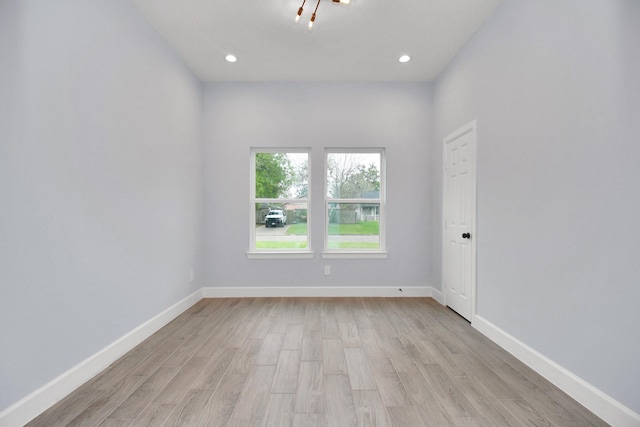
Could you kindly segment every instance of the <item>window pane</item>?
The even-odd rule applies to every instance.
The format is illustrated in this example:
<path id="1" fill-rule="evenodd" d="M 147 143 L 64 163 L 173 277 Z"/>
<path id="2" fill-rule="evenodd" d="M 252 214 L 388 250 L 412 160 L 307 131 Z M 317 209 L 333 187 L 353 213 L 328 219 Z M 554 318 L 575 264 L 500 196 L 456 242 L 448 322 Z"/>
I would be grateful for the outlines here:
<path id="1" fill-rule="evenodd" d="M 282 250 L 293 249 L 303 249 L 308 247 L 307 212 L 308 207 L 306 203 L 284 203 L 280 204 L 274 203 L 269 204 L 263 203 L 255 203 L 256 214 L 255 249 L 278 249 Z"/>
<path id="2" fill-rule="evenodd" d="M 255 192 L 256 198 L 284 198 L 289 199 L 308 198 L 308 153 L 255 153 Z"/>
<path id="3" fill-rule="evenodd" d="M 329 212 L 328 249 L 344 249 L 348 250 L 353 249 L 380 249 L 380 234 L 379 230 L 380 210 L 380 203 L 362 203 L 358 204 L 342 203 L 329 203 Z"/>
<path id="4" fill-rule="evenodd" d="M 341 198 L 354 199 L 380 199 L 380 169 L 381 157 L 380 153 L 327 153 L 327 197 L 335 199 Z"/>

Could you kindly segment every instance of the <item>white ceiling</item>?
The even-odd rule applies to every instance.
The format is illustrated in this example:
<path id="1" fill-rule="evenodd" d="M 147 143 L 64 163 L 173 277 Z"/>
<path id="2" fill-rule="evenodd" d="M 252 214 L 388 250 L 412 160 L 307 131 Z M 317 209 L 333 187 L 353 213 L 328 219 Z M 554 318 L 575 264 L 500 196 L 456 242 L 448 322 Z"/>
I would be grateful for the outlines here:
<path id="1" fill-rule="evenodd" d="M 329 0 L 320 0 L 313 32 L 307 32 L 307 25 L 317 0 L 307 0 L 301 20 L 295 25 L 294 18 L 303 0 L 132 0 L 173 48 L 203 81 L 430 81 L 434 79 L 502 0 L 352 0 L 350 5 L 337 4 Z M 409 54 L 413 60 L 403 65 L 397 61 L 402 54 Z M 224 58 L 229 52 L 238 57 L 237 63 L 227 63 Z"/>

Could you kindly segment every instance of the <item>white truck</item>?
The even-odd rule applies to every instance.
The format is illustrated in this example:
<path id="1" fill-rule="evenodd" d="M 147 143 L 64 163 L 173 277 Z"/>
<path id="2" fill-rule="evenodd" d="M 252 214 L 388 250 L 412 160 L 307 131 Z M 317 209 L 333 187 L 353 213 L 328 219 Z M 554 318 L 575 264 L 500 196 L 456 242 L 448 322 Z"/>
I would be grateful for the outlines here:
<path id="1" fill-rule="evenodd" d="M 283 210 L 272 209 L 268 213 L 265 218 L 265 227 L 269 228 L 270 227 L 275 227 L 279 226 L 284 227 L 286 224 L 286 216 Z"/>

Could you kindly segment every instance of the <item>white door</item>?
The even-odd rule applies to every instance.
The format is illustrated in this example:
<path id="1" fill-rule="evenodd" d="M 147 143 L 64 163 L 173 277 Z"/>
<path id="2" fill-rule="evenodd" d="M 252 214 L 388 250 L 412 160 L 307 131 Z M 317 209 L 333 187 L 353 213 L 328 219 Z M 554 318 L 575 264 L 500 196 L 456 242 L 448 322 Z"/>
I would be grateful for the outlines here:
<path id="1" fill-rule="evenodd" d="M 475 241 L 476 189 L 475 170 L 476 122 L 472 121 L 444 139 L 443 216 L 443 278 L 445 304 L 471 322 L 475 311 Z"/>

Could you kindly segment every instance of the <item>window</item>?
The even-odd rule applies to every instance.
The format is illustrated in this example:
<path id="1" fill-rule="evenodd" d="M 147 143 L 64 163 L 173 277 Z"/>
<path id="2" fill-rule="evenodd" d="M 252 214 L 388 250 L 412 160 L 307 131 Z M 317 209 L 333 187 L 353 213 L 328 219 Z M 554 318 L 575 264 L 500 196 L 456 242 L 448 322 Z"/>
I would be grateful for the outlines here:
<path id="1" fill-rule="evenodd" d="M 386 257 L 384 236 L 385 180 L 385 170 L 384 153 L 382 149 L 350 150 L 327 149 L 325 161 L 326 182 L 325 199 L 325 240 L 324 257 L 353 255 L 360 257 L 368 254 L 373 257 Z"/>
<path id="2" fill-rule="evenodd" d="M 249 258 L 258 258 L 276 254 L 280 256 L 284 255 L 299 256 L 311 255 L 309 242 L 308 219 L 310 170 L 309 165 L 309 150 L 283 150 L 251 149 L 251 216 L 250 233 L 251 237 Z"/>

